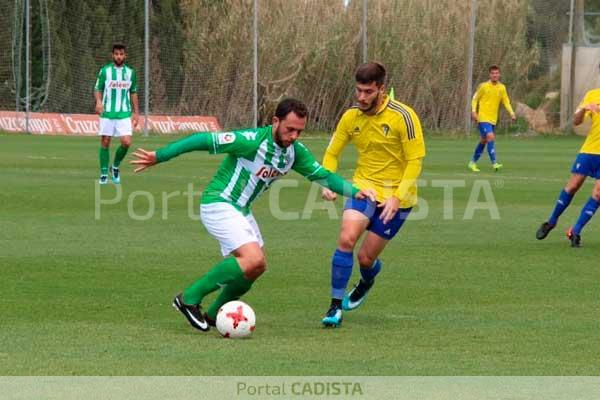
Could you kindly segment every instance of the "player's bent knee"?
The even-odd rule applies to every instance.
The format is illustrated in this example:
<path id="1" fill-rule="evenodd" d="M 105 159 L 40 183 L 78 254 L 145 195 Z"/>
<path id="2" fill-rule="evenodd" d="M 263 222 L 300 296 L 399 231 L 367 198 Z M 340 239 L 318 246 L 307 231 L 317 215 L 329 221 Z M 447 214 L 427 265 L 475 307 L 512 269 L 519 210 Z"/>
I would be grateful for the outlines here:
<path id="1" fill-rule="evenodd" d="M 573 194 L 578 191 L 579 187 L 578 185 L 568 184 L 567 184 L 564 189 L 567 193 L 572 195 Z"/>
<path id="2" fill-rule="evenodd" d="M 256 271 L 260 271 L 261 273 L 266 271 L 266 260 L 263 256 L 259 256 L 255 258 L 252 261 L 251 266 L 252 264 L 252 269 Z"/>
<path id="3" fill-rule="evenodd" d="M 359 252 L 358 257 L 358 261 L 361 268 L 370 268 L 374 263 L 376 258 L 371 256 L 365 252 Z"/>
<path id="4" fill-rule="evenodd" d="M 340 250 L 345 251 L 352 251 L 354 248 L 358 238 L 353 235 L 342 232 L 340 235 L 338 242 L 338 246 Z"/>
<path id="5" fill-rule="evenodd" d="M 256 264 L 255 268 L 254 269 L 255 274 L 256 274 L 259 276 L 263 274 L 267 270 L 267 266 L 265 261 L 263 258 L 262 262 Z"/>
<path id="6" fill-rule="evenodd" d="M 244 268 L 244 272 L 245 276 L 249 279 L 254 280 L 261 276 L 266 270 L 266 262 L 264 258 L 260 258 L 251 260 L 246 264 L 246 268 Z"/>
<path id="7" fill-rule="evenodd" d="M 236 256 L 238 262 L 246 277 L 250 279 L 256 279 L 266 271 L 266 259 L 264 253 L 260 250 L 248 249 L 242 253 Z"/>
<path id="8" fill-rule="evenodd" d="M 581 179 L 577 178 L 574 178 L 569 181 L 565 187 L 565 191 L 570 194 L 574 194 L 580 189 L 583 184 L 585 180 L 585 178 Z"/>

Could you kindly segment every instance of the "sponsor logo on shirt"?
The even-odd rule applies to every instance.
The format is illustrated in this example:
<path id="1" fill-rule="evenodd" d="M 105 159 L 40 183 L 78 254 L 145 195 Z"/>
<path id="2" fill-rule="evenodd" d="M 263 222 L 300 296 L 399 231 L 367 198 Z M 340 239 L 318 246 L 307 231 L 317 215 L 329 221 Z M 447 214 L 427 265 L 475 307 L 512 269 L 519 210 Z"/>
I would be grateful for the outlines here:
<path id="1" fill-rule="evenodd" d="M 131 82 L 129 81 L 110 81 L 108 85 L 107 85 L 109 89 L 129 89 L 131 86 Z"/>
<path id="2" fill-rule="evenodd" d="M 219 145 L 229 144 L 234 142 L 236 138 L 236 136 L 231 132 L 226 132 L 224 133 L 218 134 L 217 140 Z"/>
<path id="3" fill-rule="evenodd" d="M 263 179 L 268 179 L 277 177 L 283 175 L 283 174 L 276 169 L 271 167 L 263 166 L 256 172 L 256 174 L 255 175 L 260 178 Z"/>

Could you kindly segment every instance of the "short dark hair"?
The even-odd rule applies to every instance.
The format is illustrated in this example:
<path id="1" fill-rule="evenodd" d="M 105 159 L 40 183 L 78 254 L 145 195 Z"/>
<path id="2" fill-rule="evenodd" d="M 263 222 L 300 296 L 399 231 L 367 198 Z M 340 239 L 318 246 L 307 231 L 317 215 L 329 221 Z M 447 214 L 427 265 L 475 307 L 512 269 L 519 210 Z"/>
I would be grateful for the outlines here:
<path id="1" fill-rule="evenodd" d="M 285 119 L 289 113 L 294 112 L 299 118 L 305 118 L 308 114 L 308 110 L 306 106 L 302 101 L 292 98 L 287 98 L 278 103 L 275 113 L 275 116 L 279 119 Z"/>
<path id="2" fill-rule="evenodd" d="M 116 50 L 121 50 L 126 51 L 126 46 L 124 44 L 120 43 L 114 43 L 112 47 L 112 52 L 114 52 Z"/>
<path id="3" fill-rule="evenodd" d="M 360 65 L 357 69 L 355 75 L 356 82 L 363 84 L 369 84 L 372 82 L 376 82 L 377 85 L 380 86 L 384 83 L 386 76 L 386 72 L 385 68 L 381 63 L 375 62 L 369 62 Z"/>
<path id="4" fill-rule="evenodd" d="M 497 70 L 499 71 L 500 70 L 499 66 L 498 66 L 494 64 L 495 65 L 491 65 L 489 68 L 489 71 L 487 72 L 493 72 L 491 71 Z"/>

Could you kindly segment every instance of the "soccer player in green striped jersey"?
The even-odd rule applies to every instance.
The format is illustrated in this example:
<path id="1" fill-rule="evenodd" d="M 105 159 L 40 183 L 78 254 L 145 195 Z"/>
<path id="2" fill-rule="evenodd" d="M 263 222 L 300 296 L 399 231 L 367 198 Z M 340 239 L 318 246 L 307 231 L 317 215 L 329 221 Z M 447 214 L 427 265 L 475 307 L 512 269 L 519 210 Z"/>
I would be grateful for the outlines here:
<path id="1" fill-rule="evenodd" d="M 95 109 L 100 117 L 98 133 L 101 137 L 101 145 L 99 154 L 100 164 L 100 184 L 108 183 L 109 162 L 110 156 L 109 149 L 112 136 L 119 137 L 121 143 L 116 151 L 113 163 L 111 167 L 111 176 L 113 183 L 120 184 L 120 174 L 119 167 L 131 144 L 132 128 L 138 125 L 139 105 L 137 91 L 137 75 L 134 69 L 125 64 L 126 56 L 126 47 L 121 44 L 114 44 L 112 51 L 113 62 L 105 65 L 99 70 L 94 89 L 96 104 Z"/>
<path id="2" fill-rule="evenodd" d="M 249 290 L 254 282 L 267 269 L 261 233 L 250 209 L 252 203 L 280 177 L 293 170 L 335 192 L 359 199 L 369 198 L 374 200 L 374 192 L 360 190 L 339 176 L 323 168 L 306 147 L 297 140 L 305 126 L 307 115 L 306 105 L 296 99 L 286 99 L 279 103 L 270 126 L 223 133 L 197 133 L 170 144 L 156 151 L 137 150 L 131 163 L 138 166 L 134 172 L 141 171 L 155 164 L 165 162 L 183 153 L 198 150 L 205 150 L 212 154 L 224 153 L 228 154 L 201 196 L 201 219 L 208 232 L 220 243 L 222 255 L 226 258 L 214 266 L 201 278 L 175 297 L 173 304 L 187 319 L 194 328 L 205 331 L 214 323 L 219 308 L 227 302 L 238 299 Z M 200 305 L 206 295 L 221 288 L 221 292 L 204 314 Z"/>

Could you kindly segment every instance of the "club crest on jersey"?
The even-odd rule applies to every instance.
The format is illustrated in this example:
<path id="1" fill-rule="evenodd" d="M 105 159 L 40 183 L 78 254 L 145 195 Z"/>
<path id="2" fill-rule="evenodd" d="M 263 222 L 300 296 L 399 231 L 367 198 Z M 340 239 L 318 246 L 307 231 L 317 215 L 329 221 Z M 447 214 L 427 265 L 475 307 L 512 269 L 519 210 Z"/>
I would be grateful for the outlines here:
<path id="1" fill-rule="evenodd" d="M 131 86 L 131 81 L 110 81 L 107 86 L 108 86 L 109 89 L 129 89 Z"/>
<path id="2" fill-rule="evenodd" d="M 232 132 L 224 132 L 226 133 L 222 133 L 218 134 L 217 140 L 220 145 L 233 143 L 234 142 L 236 137 L 235 136 Z"/>
<path id="3" fill-rule="evenodd" d="M 277 177 L 283 175 L 283 174 L 276 169 L 272 167 L 262 166 L 256 173 L 255 175 L 260 178 L 263 179 L 269 179 Z"/>
<path id="4" fill-rule="evenodd" d="M 387 136 L 390 130 L 390 126 L 386 124 L 383 124 L 382 127 L 383 132 L 384 136 Z"/>
<path id="5" fill-rule="evenodd" d="M 355 126 L 352 132 L 352 135 L 358 135 L 360 133 L 360 129 L 357 125 L 356 128 Z"/>

